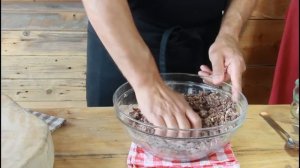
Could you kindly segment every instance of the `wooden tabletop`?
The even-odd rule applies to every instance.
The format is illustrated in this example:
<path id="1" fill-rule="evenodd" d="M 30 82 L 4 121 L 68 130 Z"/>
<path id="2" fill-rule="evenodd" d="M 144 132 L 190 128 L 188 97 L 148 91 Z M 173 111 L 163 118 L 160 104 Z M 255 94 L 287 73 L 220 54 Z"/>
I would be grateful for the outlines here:
<path id="1" fill-rule="evenodd" d="M 122 168 L 126 167 L 126 160 L 131 141 L 126 131 L 116 117 L 113 108 L 107 107 L 101 108 L 75 108 L 53 109 L 34 109 L 42 112 L 64 118 L 67 120 L 65 125 L 52 133 L 55 149 L 55 168 L 100 168 Z M 294 168 L 298 167 L 299 157 L 298 151 L 284 148 L 285 140 L 274 130 L 266 122 L 258 113 L 265 111 L 269 113 L 283 128 L 292 134 L 291 118 L 288 105 L 266 106 L 268 105 L 250 105 L 248 110 L 247 119 L 240 129 L 233 135 L 232 142 L 233 150 L 242 168 Z"/>

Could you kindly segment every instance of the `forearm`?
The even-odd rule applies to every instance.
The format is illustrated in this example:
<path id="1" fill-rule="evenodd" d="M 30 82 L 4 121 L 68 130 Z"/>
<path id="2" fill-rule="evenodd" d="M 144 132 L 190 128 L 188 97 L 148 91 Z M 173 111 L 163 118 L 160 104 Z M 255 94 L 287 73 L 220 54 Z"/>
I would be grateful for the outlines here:
<path id="1" fill-rule="evenodd" d="M 116 64 L 126 78 L 133 87 L 138 87 L 146 83 L 154 78 L 159 78 L 159 73 L 155 64 L 155 62 L 149 49 L 138 32 L 133 20 L 127 1 L 128 0 L 82 0 L 87 13 L 88 17 L 98 36 Z"/>
<path id="2" fill-rule="evenodd" d="M 222 21 L 221 27 L 218 36 L 226 35 L 230 35 L 238 41 L 240 33 L 242 29 L 244 24 L 246 23 L 254 8 L 256 3 L 256 0 L 230 0 L 230 3 L 228 8 L 225 13 L 225 15 Z"/>

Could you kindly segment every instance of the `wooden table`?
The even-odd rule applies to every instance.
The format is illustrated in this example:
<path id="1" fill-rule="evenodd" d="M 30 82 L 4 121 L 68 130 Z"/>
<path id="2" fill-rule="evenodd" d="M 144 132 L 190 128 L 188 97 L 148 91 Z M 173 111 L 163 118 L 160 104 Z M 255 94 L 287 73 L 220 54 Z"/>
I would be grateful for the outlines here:
<path id="1" fill-rule="evenodd" d="M 67 119 L 66 125 L 58 129 L 52 134 L 55 147 L 55 168 L 105 168 L 119 168 L 126 167 L 126 159 L 131 141 L 126 131 L 122 127 L 121 123 L 118 121 L 112 108 L 85 108 L 43 109 L 34 109 L 36 110 Z M 291 119 L 288 105 L 271 106 L 263 105 L 250 105 L 249 108 L 246 121 L 233 137 L 232 144 L 234 152 L 241 165 L 241 168 L 294 168 L 298 167 L 299 157 L 298 151 L 283 148 L 286 141 L 275 131 L 269 126 L 263 118 L 259 116 L 259 112 L 266 111 L 282 126 L 291 133 L 293 128 L 290 126 Z"/>

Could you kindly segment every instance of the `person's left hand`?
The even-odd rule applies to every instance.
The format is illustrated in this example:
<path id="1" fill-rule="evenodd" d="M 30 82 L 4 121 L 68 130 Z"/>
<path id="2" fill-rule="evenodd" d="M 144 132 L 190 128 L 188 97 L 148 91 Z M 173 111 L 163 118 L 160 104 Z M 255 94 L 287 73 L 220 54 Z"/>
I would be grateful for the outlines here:
<path id="1" fill-rule="evenodd" d="M 237 39 L 229 35 L 219 35 L 209 49 L 209 58 L 212 64 L 212 71 L 208 66 L 204 65 L 200 65 L 200 70 L 198 73 L 199 76 L 205 80 L 203 81 L 207 83 L 211 83 L 217 85 L 221 84 L 222 82 L 231 80 L 232 88 L 233 100 L 236 101 L 238 100 L 238 96 L 242 89 L 241 85 L 242 81 L 242 73 L 246 70 L 246 66 Z"/>

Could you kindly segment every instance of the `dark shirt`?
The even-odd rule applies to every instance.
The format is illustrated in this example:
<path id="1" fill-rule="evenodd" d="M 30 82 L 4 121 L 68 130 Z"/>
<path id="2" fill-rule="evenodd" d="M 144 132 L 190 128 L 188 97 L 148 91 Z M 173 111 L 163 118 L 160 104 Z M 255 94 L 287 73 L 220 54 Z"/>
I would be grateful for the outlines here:
<path id="1" fill-rule="evenodd" d="M 128 0 L 130 7 L 134 17 L 148 22 L 149 23 L 165 25 L 174 26 L 172 25 L 187 26 L 201 26 L 206 24 L 214 20 L 222 17 L 222 11 L 226 9 L 227 4 L 227 0 Z"/>

